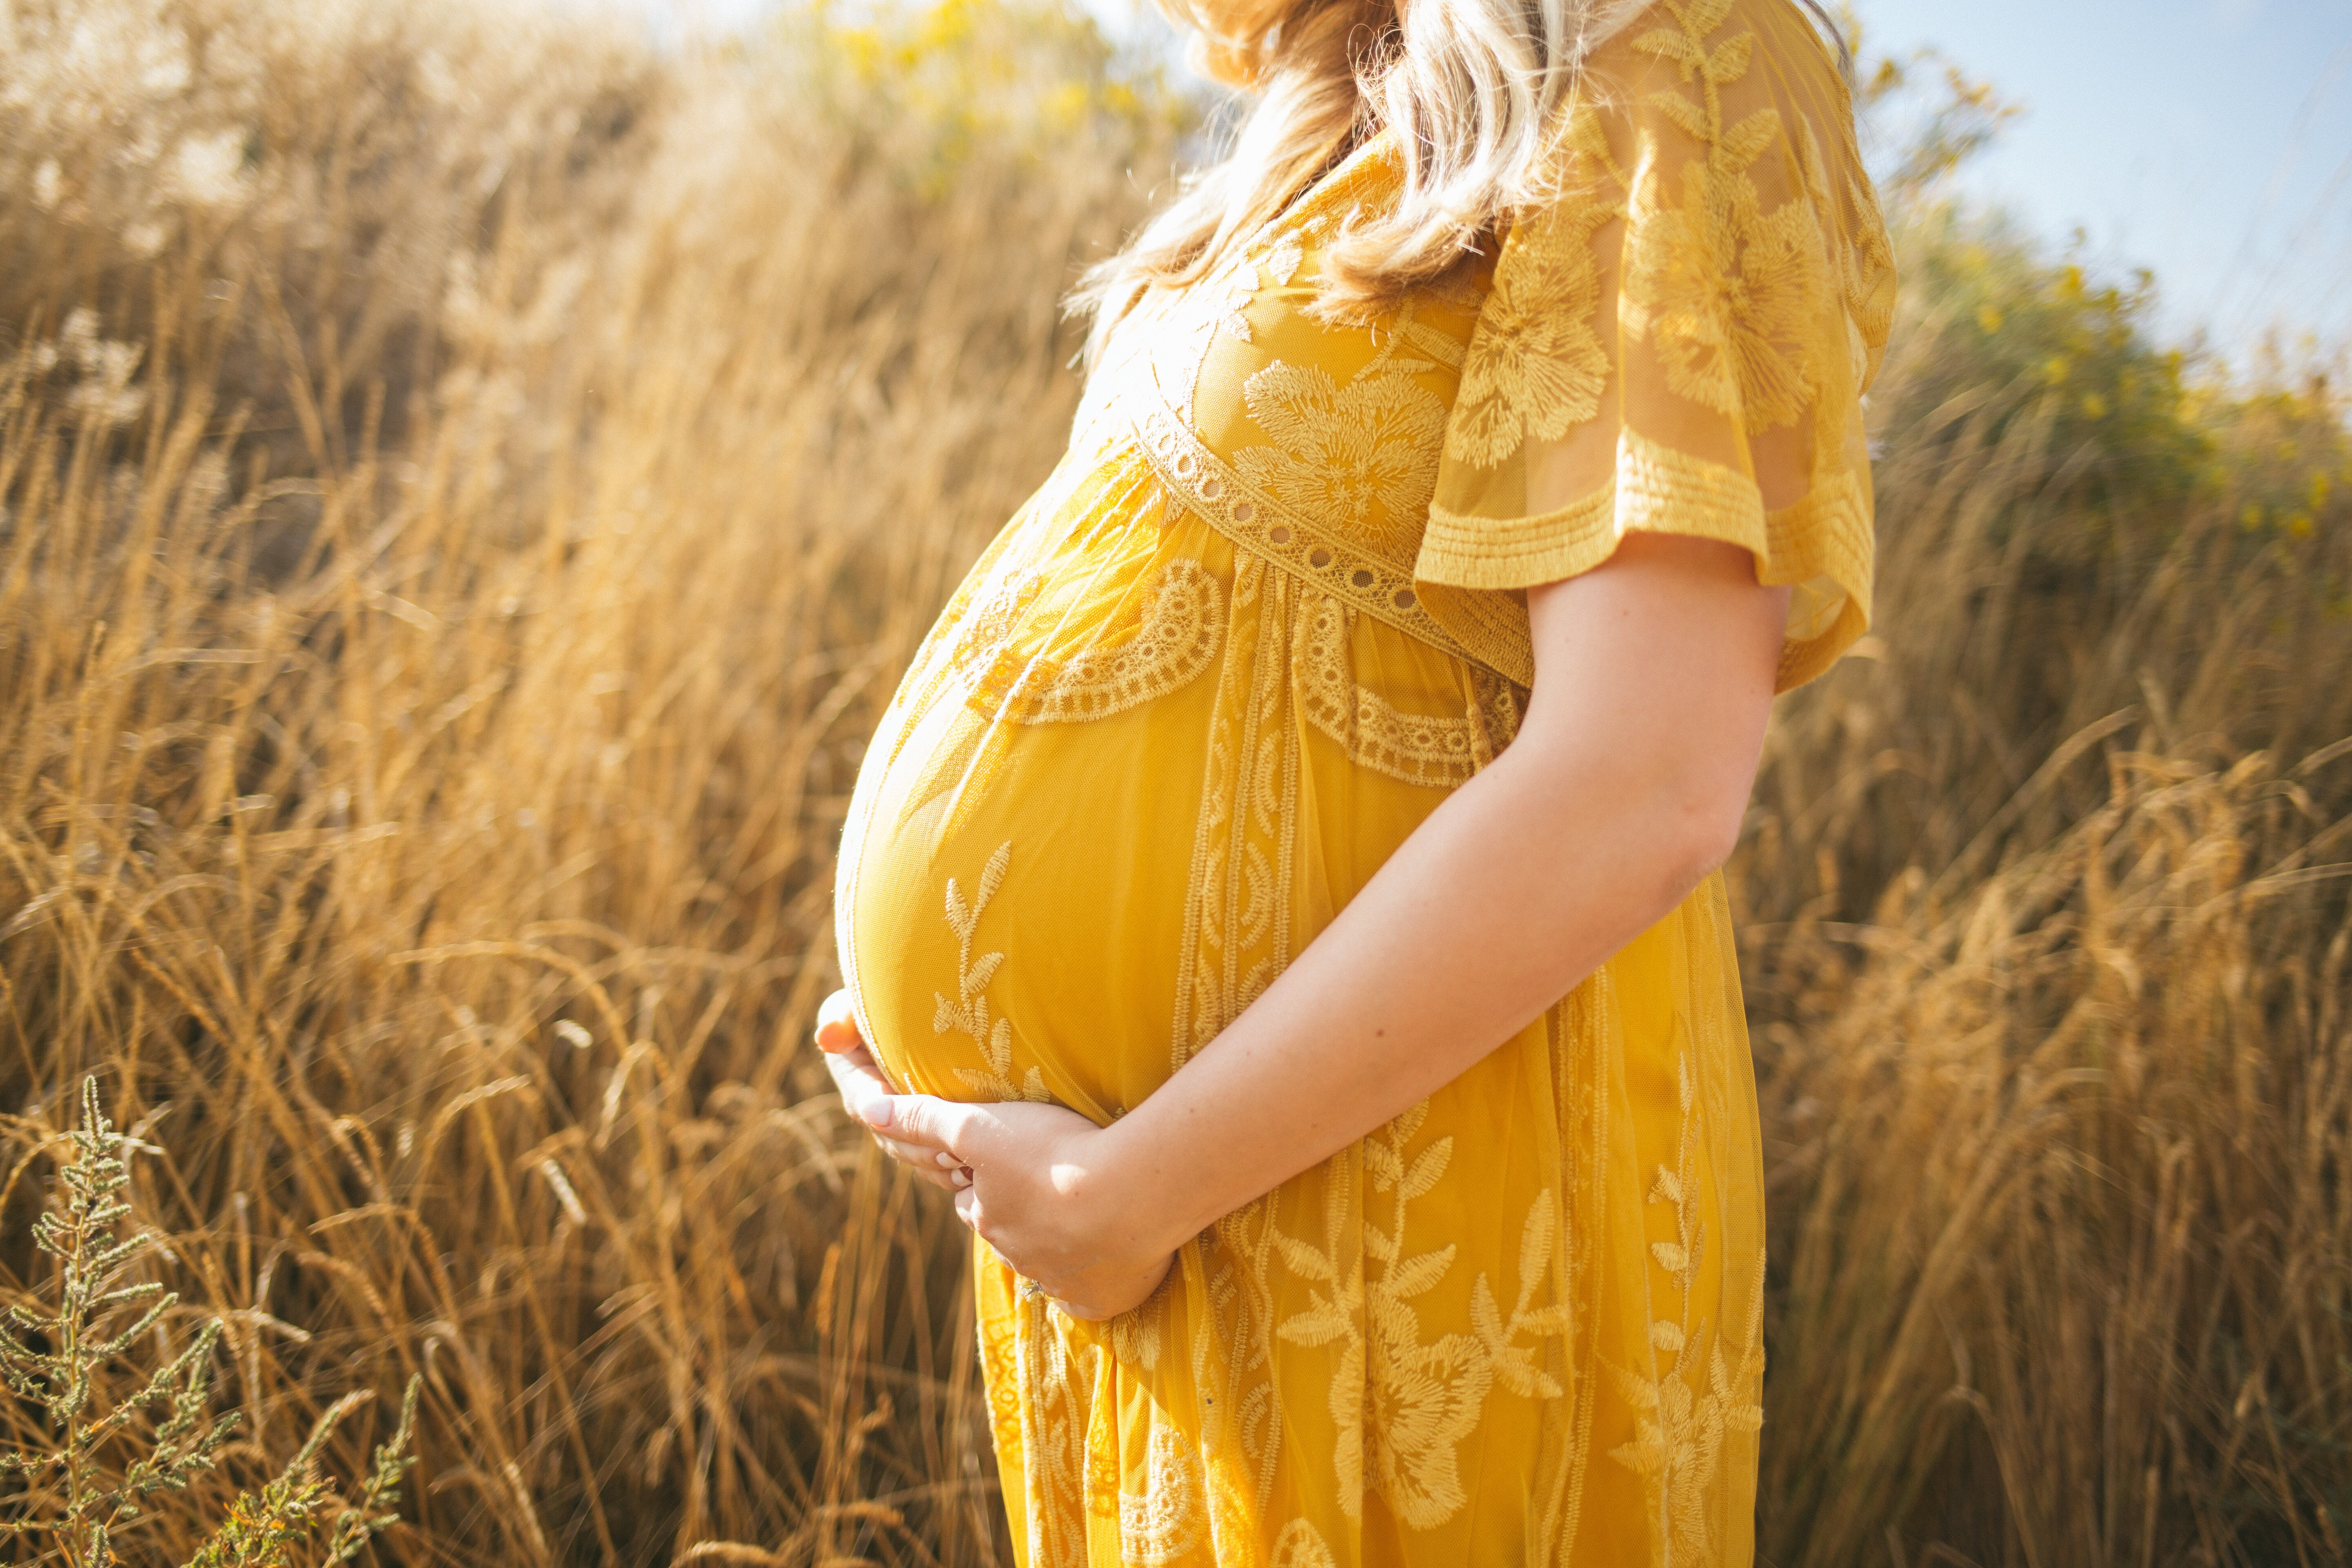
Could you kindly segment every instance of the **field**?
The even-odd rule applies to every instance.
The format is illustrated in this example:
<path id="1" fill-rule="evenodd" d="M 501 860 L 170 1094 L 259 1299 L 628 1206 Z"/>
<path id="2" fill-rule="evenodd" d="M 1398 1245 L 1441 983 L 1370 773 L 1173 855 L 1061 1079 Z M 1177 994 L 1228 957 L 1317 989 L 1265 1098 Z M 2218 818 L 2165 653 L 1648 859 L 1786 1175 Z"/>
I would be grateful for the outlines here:
<path id="1" fill-rule="evenodd" d="M 709 56 L 441 0 L 0 0 L 0 1292 L 49 1288 L 30 1237 L 86 1073 L 137 1142 L 131 1194 L 181 1308 L 155 1331 L 157 1354 L 220 1317 L 219 1404 L 245 1413 L 223 1468 L 119 1537 L 127 1563 L 184 1562 L 237 1488 L 281 1465 L 336 1398 L 379 1390 L 327 1454 L 348 1478 L 421 1373 L 420 1466 L 377 1563 L 941 1564 L 1003 1563 L 952 1215 L 883 1166 L 829 1105 L 806 1033 L 832 972 L 830 856 L 860 749 L 936 605 L 1057 452 L 1077 389 L 1057 297 L 1145 209 L 1187 126 L 1182 101 L 1062 16 L 967 0 L 852 29 L 819 10 Z M 1774 1247 L 1761 1542 L 1788 1568 L 2345 1563 L 2352 1540 L 2352 447 L 2339 390 L 2274 358 L 2233 379 L 2148 339 L 2143 303 L 1937 201 L 1931 157 L 1897 182 L 1906 303 L 1873 410 L 1882 512 L 1878 627 L 1859 656 L 1780 707 L 1735 874 L 1767 1126 Z M 53 1436 L 12 1400 L 0 1442 L 39 1451 Z"/>

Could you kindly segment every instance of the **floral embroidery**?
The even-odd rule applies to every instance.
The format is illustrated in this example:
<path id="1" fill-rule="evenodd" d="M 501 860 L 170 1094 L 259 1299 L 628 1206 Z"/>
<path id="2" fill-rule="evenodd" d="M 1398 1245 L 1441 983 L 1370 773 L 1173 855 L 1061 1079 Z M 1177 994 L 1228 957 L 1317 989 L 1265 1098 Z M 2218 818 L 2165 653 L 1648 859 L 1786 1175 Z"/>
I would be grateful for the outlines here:
<path id="1" fill-rule="evenodd" d="M 1266 261 L 1267 276 L 1274 286 L 1282 287 L 1289 285 L 1297 275 L 1304 261 L 1304 247 L 1299 233 L 1285 233 L 1268 251 Z M 1309 231 L 1319 225 L 1308 225 Z"/>
<path id="2" fill-rule="evenodd" d="M 1681 1130 L 1675 1167 L 1658 1166 L 1649 1202 L 1672 1205 L 1676 1238 L 1650 1244 L 1651 1259 L 1672 1279 L 1682 1304 L 1679 1316 L 1655 1319 L 1648 1331 L 1654 1368 L 1648 1376 L 1607 1361 L 1602 1363 L 1618 1393 L 1636 1412 L 1636 1438 L 1612 1451 L 1611 1458 L 1641 1476 L 1652 1500 L 1668 1522 L 1670 1560 L 1705 1561 L 1713 1551 L 1707 1510 L 1728 1435 L 1759 1430 L 1764 1414 L 1753 1396 L 1763 1371 L 1760 1331 L 1764 1265 L 1760 1256 L 1754 1261 L 1753 1284 L 1735 1360 L 1726 1355 L 1723 1325 L 1694 1314 L 1706 1232 L 1690 1215 L 1689 1187 L 1694 1176 L 1694 1080 L 1687 1054 L 1677 1058 Z M 1692 1387 L 1703 1361 L 1705 1391 Z M 1698 1345 L 1703 1337 L 1708 1344 L 1703 1359 Z M 1670 1358 L 1661 1370 L 1654 1359 Z"/>
<path id="3" fill-rule="evenodd" d="M 1471 1312 L 1474 1330 L 1498 1381 L 1512 1393 L 1529 1398 L 1559 1398 L 1565 1393 L 1558 1381 L 1536 1363 L 1533 1349 L 1517 1343 L 1522 1334 L 1549 1337 L 1565 1334 L 1570 1327 L 1570 1312 L 1564 1304 L 1534 1305 L 1543 1287 L 1552 1282 L 1551 1265 L 1559 1230 L 1552 1192 L 1540 1190 L 1522 1226 L 1517 1299 L 1508 1320 L 1504 1319 L 1488 1278 L 1483 1272 L 1475 1283 Z"/>
<path id="4" fill-rule="evenodd" d="M 1629 268 L 1627 321 L 1637 331 L 1653 333 L 1660 344 L 1671 388 L 1723 415 L 1738 416 L 1750 433 L 1796 422 L 1804 410 L 1809 368 L 1806 331 L 1819 272 L 1818 238 L 1810 215 L 1791 203 L 1763 217 L 1725 190 L 1716 172 L 1696 163 L 1682 171 L 1680 202 L 1669 203 L 1654 173 L 1637 190 L 1633 220 L 1643 232 Z"/>
<path id="5" fill-rule="evenodd" d="M 1809 206 L 1792 200 L 1765 215 L 1748 170 L 1779 138 L 1781 121 L 1777 109 L 1759 108 L 1727 129 L 1719 89 L 1746 74 L 1755 35 L 1740 31 L 1710 50 L 1705 41 L 1729 13 L 1731 0 L 1664 1 L 1679 26 L 1643 33 L 1631 47 L 1675 65 L 1683 81 L 1701 87 L 1701 103 L 1671 90 L 1652 94 L 1649 102 L 1705 146 L 1705 155 L 1681 167 L 1679 197 L 1669 195 L 1654 153 L 1645 158 L 1631 207 L 1624 312 L 1628 327 L 1656 341 L 1672 390 L 1724 416 L 1738 417 L 1750 434 L 1796 421 L 1804 411 L 1811 383 L 1811 337 L 1821 312 L 1824 247 Z"/>
<path id="6" fill-rule="evenodd" d="M 1020 1386 L 1017 1374 L 1017 1335 L 1013 1320 L 1006 1314 L 983 1310 L 979 1315 L 980 1353 L 993 1440 L 1001 1450 L 1018 1452 L 1021 1428 Z M 1000 1283 L 1008 1282 L 1011 1272 L 981 1241 L 976 1243 L 981 1268 L 992 1267 L 1001 1272 Z"/>
<path id="7" fill-rule="evenodd" d="M 1418 538 L 1434 484 L 1438 449 L 1446 417 L 1443 400 L 1405 374 L 1360 374 L 1342 387 L 1320 366 L 1275 362 L 1243 384 L 1250 416 L 1271 437 L 1274 445 L 1245 447 L 1233 460 L 1243 477 L 1286 506 L 1370 532 L 1393 552 L 1408 557 Z"/>
<path id="8" fill-rule="evenodd" d="M 1531 682 L 1523 605 L 1504 598 L 1509 590 L 1577 575 L 1606 561 L 1630 528 L 1664 526 L 1749 549 L 1764 582 L 1796 586 L 1775 689 L 1783 690 L 1818 675 L 1867 627 L 1870 583 L 1867 478 L 1857 398 L 1876 371 L 1894 306 L 1893 253 L 1853 138 L 1845 89 L 1802 19 L 1746 0 L 1655 0 L 1624 35 L 1604 43 L 1561 121 L 1543 191 L 1505 237 L 1466 357 L 1415 575 L 1426 605 L 1493 669 Z M 1663 448 L 1709 476 L 1671 519 L 1629 511 L 1625 453 Z M 1751 437 L 1793 427 L 1797 438 L 1759 447 Z"/>
<path id="9" fill-rule="evenodd" d="M 1287 1268 L 1310 1282 L 1310 1306 L 1282 1321 L 1278 1337 L 1304 1346 L 1340 1345 L 1330 1384 L 1330 1411 L 1338 1429 L 1332 1459 L 1340 1509 L 1350 1519 L 1360 1518 L 1362 1489 L 1370 1484 L 1411 1529 L 1431 1529 L 1454 1515 L 1467 1500 L 1457 1458 L 1460 1445 L 1476 1427 L 1493 1381 L 1528 1396 L 1557 1396 L 1561 1390 L 1515 1342 L 1519 1333 L 1555 1337 L 1567 1330 L 1564 1308 L 1531 1305 L 1549 1279 L 1555 1226 L 1549 1192 L 1540 1194 L 1524 1226 L 1517 1306 L 1506 1324 L 1484 1274 L 1474 1284 L 1473 1333 L 1446 1333 L 1425 1342 L 1415 1300 L 1441 1282 L 1455 1262 L 1457 1245 L 1406 1254 L 1406 1208 L 1435 1189 L 1451 1162 L 1454 1139 L 1445 1135 L 1407 1157 L 1407 1147 L 1429 1115 L 1425 1100 L 1361 1144 L 1365 1186 L 1390 1197 L 1391 1225 L 1385 1228 L 1363 1217 L 1360 1253 L 1342 1266 L 1339 1242 L 1348 1230 L 1344 1183 L 1327 1184 L 1324 1249 L 1276 1233 L 1276 1243 Z"/>
<path id="10" fill-rule="evenodd" d="M 1112 1319 L 1107 1327 L 1113 1354 L 1118 1360 L 1150 1371 L 1158 1367 L 1161 1347 L 1160 1312 L 1165 1288 L 1136 1309 Z"/>
<path id="11" fill-rule="evenodd" d="M 1213 287 L 1220 290 L 1214 327 L 1239 342 L 1247 343 L 1253 342 L 1253 330 L 1245 313 L 1259 287 L 1259 279 L 1255 265 L 1245 258 L 1235 262 Z"/>
<path id="12" fill-rule="evenodd" d="M 1429 1528 L 1452 1516 L 1467 1500 L 1458 1465 L 1458 1446 L 1475 1430 L 1493 1371 L 1472 1335 L 1447 1332 L 1425 1343 L 1412 1299 L 1433 1288 L 1453 1267 L 1458 1244 L 1404 1256 L 1404 1209 L 1409 1202 L 1434 1189 L 1451 1160 L 1453 1138 L 1439 1139 L 1407 1164 L 1402 1149 L 1426 1114 L 1420 1107 L 1397 1122 L 1391 1134 L 1365 1143 L 1366 1183 L 1376 1193 L 1392 1194 L 1392 1228 L 1364 1225 L 1369 1406 L 1359 1430 L 1367 1479 L 1411 1528 Z"/>
<path id="13" fill-rule="evenodd" d="M 956 1077 L 973 1090 L 996 1100 L 1051 1101 L 1039 1069 L 1031 1066 L 1018 1085 L 1013 1079 L 1013 1029 L 1009 1018 L 992 1017 L 985 989 L 1005 958 L 1002 951 L 973 955 L 972 949 L 980 918 L 1003 880 L 1012 845 L 1007 841 L 992 855 L 982 869 L 974 898 L 968 904 L 955 878 L 949 878 L 945 890 L 946 920 L 958 938 L 958 998 L 952 1002 L 942 993 L 935 993 L 934 1034 L 964 1033 L 978 1045 L 987 1063 L 985 1070 L 956 1068 Z"/>
<path id="14" fill-rule="evenodd" d="M 1557 441 L 1573 426 L 1596 416 L 1611 364 L 1593 323 L 1601 295 L 1601 276 L 1590 243 L 1594 230 L 1622 214 L 1622 203 L 1594 199 L 1562 201 L 1516 230 L 1500 260 L 1466 355 L 1448 435 L 1449 448 L 1458 458 L 1482 468 L 1494 468 L 1517 451 L 1526 435 Z"/>
<path id="15" fill-rule="evenodd" d="M 1883 345 L 1890 330 L 1894 299 L 1895 257 L 1874 193 L 1860 175 L 1861 155 L 1850 132 L 1842 138 L 1840 166 L 1849 172 L 1843 180 L 1833 181 L 1812 123 L 1801 116 L 1796 124 L 1797 167 L 1806 198 L 1823 215 L 1838 213 L 1843 203 L 1846 223 L 1854 243 L 1830 247 L 1849 334 L 1858 353 L 1853 369 L 1853 385 L 1866 384 L 1874 367 L 1874 345 Z"/>
<path id="16" fill-rule="evenodd" d="M 1052 1309 L 1041 1300 L 1013 1305 L 1019 1319 L 1015 1340 L 1017 1381 L 1022 1392 L 1021 1475 L 1024 1491 L 1023 1514 L 1027 1529 L 1028 1561 L 1033 1563 L 1084 1563 L 1090 1481 L 1097 1481 L 1088 1456 L 1097 1352 L 1074 1348 L 1053 1321 Z"/>
<path id="17" fill-rule="evenodd" d="M 872 751 L 850 832 L 893 920 L 911 904 L 916 943 L 869 928 L 866 980 L 917 1075 L 991 1099 L 1145 1093 L 1241 1016 L 1417 817 L 1509 742 L 1524 697 L 1524 616 L 1505 568 L 1477 584 L 1436 571 L 1443 500 L 1466 558 L 1532 560 L 1588 518 L 1608 543 L 1629 521 L 1768 537 L 1770 561 L 1867 588 L 1868 499 L 1853 399 L 1884 341 L 1889 258 L 1819 49 L 1797 56 L 1778 0 L 1670 0 L 1603 47 L 1593 75 L 1636 89 L 1569 116 L 1553 195 L 1520 217 L 1496 257 L 1413 292 L 1381 322 L 1328 328 L 1309 319 L 1315 215 L 1279 224 L 1185 296 L 1151 299 L 1115 336 L 1066 463 L 988 553 L 919 655 Z M 1190 1240 L 1163 1298 L 1098 1327 L 1057 1318 L 982 1251 L 976 1295 L 988 1415 L 1023 1561 L 1036 1564 L 1362 1568 L 1367 1560 L 1717 1564 L 1738 1540 L 1758 1430 L 1761 1266 L 1734 981 L 1711 889 L 1642 938 L 1464 1083 Z M 1030 979 L 1030 954 L 1076 953 L 1056 979 L 1103 1035 L 1064 1054 L 995 978 Z M 1559 467 L 1599 491 L 1531 518 L 1520 453 L 1569 439 Z M 1382 200 L 1402 164 L 1374 149 L 1316 212 Z M 1759 486 L 1740 433 L 1794 417 L 1802 436 L 1769 444 L 1775 482 Z M 1126 714 L 1097 751 L 1069 731 L 1035 743 L 1025 727 Z M 957 985 L 929 910 L 944 881 Z M 1786 506 L 1783 467 L 1811 458 L 1811 490 Z M 1049 757 L 1069 795 L 1024 798 Z M 1101 950 L 1091 911 L 1113 907 L 1119 946 Z M 1148 811 L 1122 814 L 1147 769 Z"/>
<path id="18" fill-rule="evenodd" d="M 1468 350 L 1465 342 L 1439 329 L 1418 320 L 1409 308 L 1394 329 L 1399 342 L 1410 346 L 1432 363 L 1459 373 L 1463 370 Z"/>
<path id="19" fill-rule="evenodd" d="M 1299 1518 L 1287 1523 L 1276 1539 L 1271 1568 L 1335 1568 L 1334 1558 L 1328 1547 L 1309 1521 Z"/>

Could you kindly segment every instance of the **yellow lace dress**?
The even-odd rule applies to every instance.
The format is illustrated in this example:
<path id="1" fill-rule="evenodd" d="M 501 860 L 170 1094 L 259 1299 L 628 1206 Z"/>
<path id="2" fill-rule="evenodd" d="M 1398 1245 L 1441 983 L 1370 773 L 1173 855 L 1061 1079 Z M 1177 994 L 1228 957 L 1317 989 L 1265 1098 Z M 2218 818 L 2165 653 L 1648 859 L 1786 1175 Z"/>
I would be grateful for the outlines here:
<path id="1" fill-rule="evenodd" d="M 1310 318 L 1319 248 L 1351 210 L 1391 198 L 1400 169 L 1384 137 L 1359 150 L 1207 283 L 1143 304 L 1118 329 L 1058 468 L 977 563 L 910 668 L 864 765 L 845 833 L 836 924 L 842 960 L 866 1035 L 902 1086 L 954 1099 L 1051 1099 L 1105 1123 L 1141 1101 L 1240 1014 L 1441 800 L 1509 742 L 1532 676 L 1522 588 L 1595 566 L 1632 528 L 1704 535 L 1746 546 L 1763 582 L 1793 587 L 1780 684 L 1819 673 L 1865 625 L 1872 510 L 1859 404 L 1887 329 L 1893 270 L 1837 64 L 1790 0 L 1665 0 L 1598 52 L 1560 134 L 1556 199 L 1514 226 L 1492 256 L 1365 328 Z M 1422 1105 L 1187 1243 L 1168 1284 L 1139 1311 L 1092 1326 L 1017 1296 L 1009 1268 L 978 1247 L 980 1337 L 1005 1502 L 1025 1568 L 1748 1563 L 1759 1416 L 1762 1190 L 1754 1090 L 1722 885 L 1714 878 L 1542 1017 Z M 1530 515 L 1530 491 L 1569 504 Z"/>

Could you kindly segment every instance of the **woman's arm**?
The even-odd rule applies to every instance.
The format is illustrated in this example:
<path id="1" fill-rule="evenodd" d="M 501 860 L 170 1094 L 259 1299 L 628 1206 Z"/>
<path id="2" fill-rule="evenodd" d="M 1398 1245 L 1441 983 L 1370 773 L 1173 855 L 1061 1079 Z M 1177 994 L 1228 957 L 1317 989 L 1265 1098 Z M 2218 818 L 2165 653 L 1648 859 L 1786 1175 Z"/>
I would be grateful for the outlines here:
<path id="1" fill-rule="evenodd" d="M 1787 591 L 1759 586 L 1747 552 L 1695 537 L 1632 534 L 1602 568 L 1528 593 L 1538 672 L 1528 711 L 1513 744 L 1439 806 L 1255 1004 L 1143 1103 L 1106 1130 L 1057 1108 L 963 1104 L 866 1092 L 859 1114 L 916 1160 L 927 1147 L 959 1183 L 959 1210 L 1009 1262 L 1085 1317 L 1127 1310 L 1156 1286 L 1174 1248 L 1213 1222 L 1370 1132 L 1466 1070 L 1675 906 L 1731 849 L 1752 784 L 1775 679 Z"/>

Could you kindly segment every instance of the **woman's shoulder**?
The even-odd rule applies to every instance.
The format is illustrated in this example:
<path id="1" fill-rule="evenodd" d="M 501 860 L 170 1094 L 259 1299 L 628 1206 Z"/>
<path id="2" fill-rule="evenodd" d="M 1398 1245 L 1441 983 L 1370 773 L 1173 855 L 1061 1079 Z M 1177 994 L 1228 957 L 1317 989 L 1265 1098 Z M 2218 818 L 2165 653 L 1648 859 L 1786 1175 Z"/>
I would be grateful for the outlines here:
<path id="1" fill-rule="evenodd" d="M 1802 0 L 1636 0 L 1601 7 L 1593 19 L 1593 32 L 1601 39 L 1583 63 L 1588 77 L 1621 82 L 1652 74 L 1662 64 L 1687 80 L 1699 78 L 1718 88 L 1756 76 L 1820 93 L 1850 113 L 1850 63 L 1845 46 L 1826 16 Z"/>
<path id="2" fill-rule="evenodd" d="M 1587 61 L 1559 116 L 1546 179 L 1521 219 L 1534 228 L 1590 233 L 1619 216 L 1628 219 L 1632 248 L 1666 265 L 1678 254 L 1706 251 L 1701 261 L 1737 263 L 1755 245 L 1819 250 L 1835 277 L 1846 313 L 1874 364 L 1892 319 L 1893 258 L 1878 199 L 1860 152 L 1844 49 L 1801 0 L 1651 0 L 1601 22 L 1614 25 Z"/>
<path id="3" fill-rule="evenodd" d="M 1870 585 L 1870 500 L 1859 396 L 1874 377 L 1893 312 L 1893 254 L 1858 151 L 1843 60 L 1794 0 L 1660 0 L 1637 9 L 1593 52 L 1563 111 L 1546 184 L 1509 224 L 1464 365 L 1415 575 L 1423 602 L 1467 642 L 1475 624 L 1512 617 L 1500 592 L 1573 576 L 1607 560 L 1626 533 L 1641 530 L 1706 536 L 1750 549 L 1761 581 L 1794 589 L 1783 683 L 1807 679 L 1864 628 Z"/>
<path id="4" fill-rule="evenodd" d="M 1602 22 L 1611 29 L 1583 63 L 1557 124 L 1559 162 L 1566 174 L 1580 163 L 1633 161 L 1668 165 L 1702 153 L 1719 171 L 1750 170 L 1768 182 L 1783 174 L 1822 185 L 1867 187 L 1855 133 L 1849 67 L 1843 44 L 1822 29 L 1802 0 L 1653 0 Z"/>

